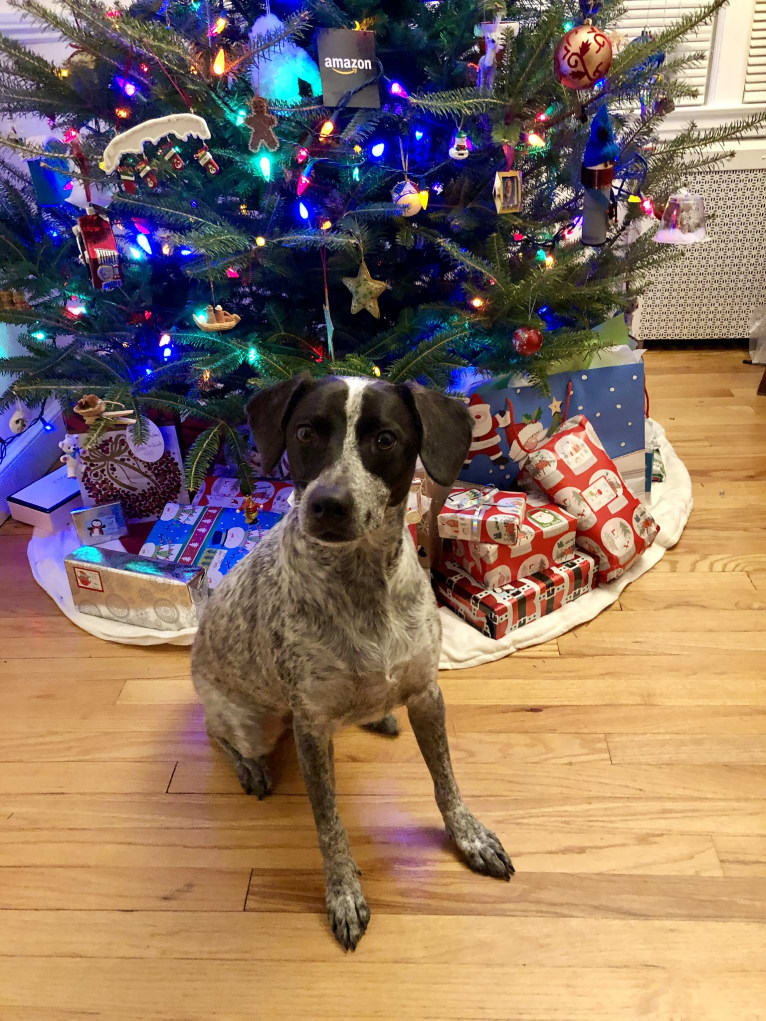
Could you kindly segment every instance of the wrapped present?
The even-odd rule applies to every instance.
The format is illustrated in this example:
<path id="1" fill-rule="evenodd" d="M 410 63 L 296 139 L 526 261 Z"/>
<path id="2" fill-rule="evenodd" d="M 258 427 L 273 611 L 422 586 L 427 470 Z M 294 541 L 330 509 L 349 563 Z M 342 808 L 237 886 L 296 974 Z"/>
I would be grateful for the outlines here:
<path id="1" fill-rule="evenodd" d="M 447 561 L 433 571 L 434 588 L 439 601 L 487 636 L 498 639 L 530 622 L 555 611 L 593 588 L 595 584 L 595 565 L 592 558 L 584 554 L 576 554 L 568 560 L 499 589 L 486 589 L 462 570 L 458 564 Z"/>
<path id="2" fill-rule="evenodd" d="M 283 515 L 292 507 L 294 500 L 294 485 L 290 482 L 271 479 L 255 479 L 251 494 L 247 498 L 241 491 L 239 481 L 234 477 L 209 475 L 205 478 L 204 482 L 197 491 L 192 501 L 193 506 L 209 506 L 241 509 L 247 501 L 259 510 L 268 511 Z"/>
<path id="3" fill-rule="evenodd" d="M 545 506 L 528 507 L 524 521 L 520 528 L 518 542 L 512 546 L 450 539 L 444 558 L 457 563 L 480 584 L 489 589 L 499 588 L 571 559 L 575 552 L 576 518 L 552 503 Z"/>
<path id="4" fill-rule="evenodd" d="M 151 560 L 128 553 L 95 546 L 82 546 L 65 558 L 65 566 L 75 606 L 80 612 L 156 630 L 174 631 L 195 626 L 207 596 L 204 572 L 198 568 Z"/>
<path id="5" fill-rule="evenodd" d="M 275 525 L 283 515 L 267 511 L 259 512 L 257 520 L 249 524 L 243 511 L 233 508 L 221 508 L 168 503 L 140 550 L 140 555 L 186 566 L 205 568 L 209 588 L 215 588 L 226 574 L 259 542 L 264 533 Z"/>
<path id="6" fill-rule="evenodd" d="M 101 545 L 125 535 L 128 531 L 121 505 L 116 502 L 89 508 L 79 508 L 71 511 L 71 517 L 82 545 Z"/>
<path id="7" fill-rule="evenodd" d="M 596 557 L 599 565 L 599 581 L 608 582 L 620 576 L 630 565 L 656 538 L 659 528 L 649 512 L 630 491 L 603 447 L 592 425 L 584 416 L 578 415 L 565 422 L 561 428 L 529 455 L 525 471 L 555 502 L 577 517 L 577 546 Z"/>
<path id="8" fill-rule="evenodd" d="M 521 493 L 510 493 L 491 487 L 457 487 L 452 488 L 438 516 L 437 526 L 439 535 L 443 538 L 467 540 L 508 545 L 514 545 L 518 540 L 526 509 L 526 496 Z"/>
<path id="9" fill-rule="evenodd" d="M 185 487 L 182 461 L 175 428 L 171 426 L 160 426 L 150 423 L 150 437 L 143 445 L 134 442 L 129 428 L 125 426 L 108 431 L 92 444 L 81 448 L 82 470 L 80 480 L 82 503 L 86 506 L 94 506 L 117 501 L 121 503 L 127 521 L 155 521 L 169 501 L 188 503 L 188 494 Z"/>
<path id="10" fill-rule="evenodd" d="M 8 508 L 12 518 L 33 526 L 44 532 L 51 533 L 63 527 L 68 522 L 70 512 L 81 500 L 78 479 L 68 477 L 67 467 L 63 465 L 15 493 L 7 497 Z"/>

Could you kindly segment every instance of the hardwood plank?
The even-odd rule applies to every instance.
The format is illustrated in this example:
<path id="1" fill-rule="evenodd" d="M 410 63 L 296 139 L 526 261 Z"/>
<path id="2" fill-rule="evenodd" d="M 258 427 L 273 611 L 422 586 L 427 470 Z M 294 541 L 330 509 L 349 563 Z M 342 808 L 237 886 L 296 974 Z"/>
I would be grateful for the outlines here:
<path id="1" fill-rule="evenodd" d="M 747 574 L 743 575 L 734 573 L 702 574 L 655 574 L 650 571 L 622 592 L 619 602 L 623 610 L 640 612 L 688 608 L 701 609 L 709 611 L 711 607 L 763 611 L 766 607 L 766 593 L 759 595 Z"/>
<path id="2" fill-rule="evenodd" d="M 766 764 L 766 734 L 739 736 L 716 734 L 701 736 L 683 734 L 679 735 L 649 734 L 609 734 L 607 738 L 613 763 L 694 764 L 746 764 L 761 765 Z"/>
<path id="3" fill-rule="evenodd" d="M 241 962 L 235 970 L 228 961 L 107 960 L 96 966 L 93 961 L 56 958 L 0 959 L 0 999 L 5 1017 L 16 1021 L 32 1019 L 29 1004 L 60 1012 L 78 1011 L 121 1021 L 139 1016 L 143 1021 L 253 1021 L 255 1003 L 258 1018 L 323 1021 L 337 1018 L 340 1002 L 344 1017 L 360 1021 L 400 1018 L 410 1021 L 464 1021 L 468 1018 L 492 1021 L 513 1017 L 515 1021 L 593 1021 L 593 1017 L 607 1017 L 616 1021 L 680 1017 L 704 1021 L 723 1018 L 756 1019 L 766 996 L 766 973 L 752 973 L 744 983 L 739 971 L 700 971 L 691 961 L 681 970 L 626 965 L 623 969 L 592 968 L 516 967 L 511 940 L 501 940 L 488 963 L 462 968 L 451 964 L 401 964 L 393 982 L 390 972 L 364 960 L 360 953 L 336 966 L 343 969 L 329 975 L 326 963 L 272 962 L 265 977 L 260 962 Z"/>
<path id="4" fill-rule="evenodd" d="M 77 868 L 61 867 L 8 866 L 0 869 L 0 909 L 69 909 L 178 911 L 193 910 L 240 911 L 243 906 L 250 876 L 249 869 L 150 868 L 100 867 Z"/>
<path id="5" fill-rule="evenodd" d="M 594 763 L 570 765 L 537 765 L 531 770 L 515 759 L 510 747 L 506 759 L 492 763 L 468 760 L 455 769 L 465 797 L 479 797 L 487 790 L 502 791 L 505 797 L 563 796 L 636 798 L 649 794 L 658 797 L 763 798 L 766 790 L 766 766 L 752 765 L 733 766 L 725 765 L 613 765 Z M 423 762 L 397 763 L 391 770 L 382 770 L 379 760 L 368 762 L 338 762 L 336 768 L 336 791 L 343 796 L 384 796 L 393 790 L 405 797 L 427 797 L 432 789 L 432 780 Z M 242 790 L 230 764 L 222 755 L 213 760 L 180 760 L 170 783 L 170 794 L 237 794 Z M 297 765 L 292 759 L 278 777 L 279 792 L 286 795 L 301 795 L 306 788 Z"/>
<path id="6" fill-rule="evenodd" d="M 766 573 L 766 553 L 752 553 L 743 549 L 740 554 L 720 556 L 711 550 L 697 553 L 686 552 L 687 544 L 685 544 L 683 552 L 674 546 L 652 570 L 651 574 L 643 577 L 650 577 L 673 572 L 679 572 L 688 575 L 700 572 L 705 573 L 730 572 L 753 572 Z M 755 575 L 751 574 L 751 580 L 759 592 Z"/>
<path id="7" fill-rule="evenodd" d="M 23 830 L 92 828 L 96 819 L 100 829 L 157 827 L 226 830 L 233 828 L 275 827 L 280 828 L 311 827 L 313 822 L 307 797 L 275 794 L 261 803 L 242 795 L 69 795 L 0 795 L 0 820 L 8 832 Z M 511 834 L 518 828 L 554 826 L 572 829 L 699 834 L 723 833 L 752 835 L 766 832 L 766 799 L 616 798 L 588 799 L 569 795 L 550 799 L 489 796 L 471 798 L 470 807 L 490 828 Z M 339 809 L 347 828 L 396 827 L 408 834 L 419 827 L 442 833 L 441 821 L 432 795 L 426 798 L 341 797 Z"/>
<path id="8" fill-rule="evenodd" d="M 286 828 L 262 826 L 215 828 L 153 828 L 147 827 L 96 829 L 0 829 L 0 866 L 39 866 L 163 868 L 212 868 L 323 869 L 315 831 L 311 824 Z M 514 862 L 518 872 L 560 872 L 671 875 L 723 875 L 723 871 L 711 838 L 706 834 L 669 833 L 557 827 L 554 820 L 549 825 L 508 831 L 507 841 L 512 841 Z M 398 869 L 461 871 L 464 867 L 452 852 L 446 835 L 436 823 L 430 827 L 352 827 L 348 832 L 355 860 L 365 873 L 387 874 Z"/>
<path id="9" fill-rule="evenodd" d="M 714 845 L 721 863 L 723 874 L 729 876 L 745 876 L 766 877 L 766 833 L 758 835 L 748 836 L 716 835 Z"/>
<path id="10" fill-rule="evenodd" d="M 616 733 L 704 734 L 757 735 L 766 733 L 766 710 L 760 707 L 744 706 L 624 706 L 617 705 L 589 706 L 570 705 L 562 706 L 490 704 L 478 705 L 463 705 L 449 704 L 447 713 L 457 733 L 476 732 L 513 733 L 517 732 Z"/>
<path id="11" fill-rule="evenodd" d="M 513 924 L 514 939 L 508 943 L 506 923 L 494 916 L 478 916 L 469 929 L 461 915 L 388 915 L 377 911 L 364 942 L 364 963 L 474 965 L 505 961 L 517 967 L 578 968 L 622 968 L 627 959 L 636 967 L 657 967 L 657 948 L 661 946 L 663 968 L 680 968 L 695 960 L 702 973 L 710 970 L 763 971 L 766 958 L 766 925 L 750 922 L 720 922 L 534 917 L 515 917 Z M 0 957 L 101 958 L 222 961 L 315 962 L 348 967 L 334 943 L 322 932 L 323 920 L 315 914 L 275 913 L 186 912 L 182 915 L 163 912 L 69 911 L 63 927 L 60 912 L 44 911 L 8 911 L 3 914 L 4 940 L 0 942 Z"/>
<path id="12" fill-rule="evenodd" d="M 167 789 L 175 766 L 175 761 L 157 762 L 54 762 L 0 762 L 0 794 L 111 793 L 162 793 Z"/>
<path id="13" fill-rule="evenodd" d="M 749 574 L 749 578 L 753 586 L 757 593 L 762 594 L 766 599 L 766 570 L 751 570 Z"/>
<path id="14" fill-rule="evenodd" d="M 389 914 L 408 913 L 514 916 L 536 916 L 609 918 L 761 921 L 766 917 L 766 878 L 620 875 L 593 875 L 566 873 L 519 873 L 506 885 L 464 869 L 435 876 L 401 870 L 389 876 L 368 875 L 364 877 L 365 895 L 370 905 Z M 246 911 L 321 911 L 324 906 L 323 873 L 315 871 L 293 872 L 255 868 L 252 873 L 246 902 Z"/>

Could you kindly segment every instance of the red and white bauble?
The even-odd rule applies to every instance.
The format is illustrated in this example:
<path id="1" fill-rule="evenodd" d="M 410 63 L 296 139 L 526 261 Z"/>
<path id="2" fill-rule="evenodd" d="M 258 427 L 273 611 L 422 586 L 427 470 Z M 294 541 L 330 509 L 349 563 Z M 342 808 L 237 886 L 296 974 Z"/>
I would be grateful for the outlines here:
<path id="1" fill-rule="evenodd" d="M 566 33 L 557 46 L 554 55 L 554 70 L 557 78 L 565 86 L 572 89 L 586 89 L 592 87 L 608 74 L 612 61 L 612 44 L 605 33 L 586 21 L 583 25 L 576 26 Z"/>
<path id="2" fill-rule="evenodd" d="M 518 354 L 525 356 L 529 356 L 536 353 L 541 349 L 543 341 L 542 333 L 539 329 L 532 327 L 519 327 L 514 331 L 512 339 L 514 348 Z"/>

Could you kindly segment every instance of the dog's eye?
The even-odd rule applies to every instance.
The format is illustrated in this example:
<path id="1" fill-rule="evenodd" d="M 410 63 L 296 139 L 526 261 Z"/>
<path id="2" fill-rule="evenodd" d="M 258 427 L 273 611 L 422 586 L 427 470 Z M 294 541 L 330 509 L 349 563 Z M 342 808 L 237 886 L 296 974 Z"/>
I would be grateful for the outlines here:
<path id="1" fill-rule="evenodd" d="M 390 431 L 384 430 L 378 434 L 376 441 L 378 448 L 386 451 L 392 449 L 396 442 L 396 436 Z"/>
<path id="2" fill-rule="evenodd" d="M 296 437 L 300 443 L 309 443 L 314 437 L 314 432 L 311 426 L 303 424 L 305 425 L 299 425 L 296 430 Z"/>

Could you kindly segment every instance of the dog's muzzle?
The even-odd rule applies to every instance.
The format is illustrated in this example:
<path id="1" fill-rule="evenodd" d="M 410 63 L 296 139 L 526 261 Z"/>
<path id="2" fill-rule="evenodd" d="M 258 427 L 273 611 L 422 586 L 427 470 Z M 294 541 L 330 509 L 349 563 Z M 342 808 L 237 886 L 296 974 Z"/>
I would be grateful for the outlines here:
<path id="1" fill-rule="evenodd" d="M 349 541 L 355 538 L 353 523 L 354 502 L 350 489 L 317 485 L 313 487 L 307 499 L 305 510 L 305 526 L 309 534 L 318 539 L 329 542 L 338 542 Z"/>

